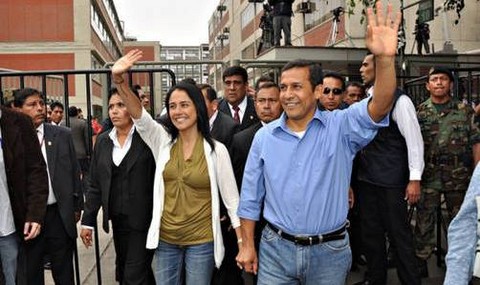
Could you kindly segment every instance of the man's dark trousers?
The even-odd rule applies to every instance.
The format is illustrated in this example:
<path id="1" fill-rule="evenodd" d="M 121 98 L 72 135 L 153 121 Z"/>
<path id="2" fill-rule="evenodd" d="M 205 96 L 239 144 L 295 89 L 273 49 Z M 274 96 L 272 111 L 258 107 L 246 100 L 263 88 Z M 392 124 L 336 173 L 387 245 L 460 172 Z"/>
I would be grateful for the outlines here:
<path id="1" fill-rule="evenodd" d="M 365 182 L 358 182 L 358 201 L 360 209 L 363 247 L 367 259 L 368 271 L 368 277 L 372 284 L 386 284 L 387 274 L 387 253 L 385 243 L 385 231 L 395 245 L 397 261 L 397 272 L 402 284 L 406 284 L 411 285 L 420 284 L 420 280 L 416 263 L 412 232 L 409 224 L 407 207 L 405 198 L 405 188 L 388 188 L 375 185 Z"/>

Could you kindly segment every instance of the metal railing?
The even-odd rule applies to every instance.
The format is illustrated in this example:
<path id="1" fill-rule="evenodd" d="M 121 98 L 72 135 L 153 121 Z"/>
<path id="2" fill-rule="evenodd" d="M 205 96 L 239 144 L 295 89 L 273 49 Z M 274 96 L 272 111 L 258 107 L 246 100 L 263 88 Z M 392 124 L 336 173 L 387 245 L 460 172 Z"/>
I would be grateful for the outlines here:
<path id="1" fill-rule="evenodd" d="M 0 101 L 4 105 L 4 94 L 14 89 L 30 87 L 41 91 L 46 102 L 61 97 L 67 111 L 70 105 L 70 90 L 72 81 L 79 83 L 77 76 L 80 76 L 84 78 L 87 111 L 88 133 L 90 138 L 94 137 L 91 123 L 92 119 L 92 98 L 94 90 L 92 83 L 101 85 L 100 97 L 106 99 L 109 90 L 112 83 L 110 75 L 110 69 L 101 69 L 99 70 L 68 70 L 34 71 L 23 72 L 15 71 L 5 71 L 0 72 Z M 151 112 L 152 116 L 155 116 L 155 110 L 153 107 L 155 103 L 155 87 L 154 73 L 166 73 L 170 76 L 171 84 L 175 86 L 176 80 L 175 73 L 169 69 L 157 68 L 150 68 L 148 69 L 133 69 L 128 72 L 128 79 L 131 86 L 137 82 L 140 82 L 149 87 Z M 100 254 L 99 238 L 98 234 L 97 225 L 94 225 L 94 239 L 95 257 L 97 273 L 97 284 L 102 284 Z M 75 241 L 74 256 L 75 281 L 77 285 L 81 284 L 79 271 L 80 272 L 77 247 Z M 54 82 L 59 93 L 52 94 L 48 87 L 51 80 L 56 80 Z M 103 76 L 102 82 L 98 82 L 98 78 L 91 78 L 97 75 Z M 93 148 L 91 138 L 88 147 L 90 154 Z M 68 114 L 65 118 L 66 125 L 70 126 Z M 145 75 L 143 79 L 134 77 L 139 74 Z"/>
<path id="2" fill-rule="evenodd" d="M 456 97 L 470 104 L 476 104 L 480 103 L 480 66 L 476 67 L 462 68 L 451 68 L 454 78 L 452 93 L 452 96 Z M 404 91 L 410 96 L 416 107 L 430 97 L 429 94 L 425 86 L 428 76 L 427 75 L 406 81 L 403 87 Z"/>

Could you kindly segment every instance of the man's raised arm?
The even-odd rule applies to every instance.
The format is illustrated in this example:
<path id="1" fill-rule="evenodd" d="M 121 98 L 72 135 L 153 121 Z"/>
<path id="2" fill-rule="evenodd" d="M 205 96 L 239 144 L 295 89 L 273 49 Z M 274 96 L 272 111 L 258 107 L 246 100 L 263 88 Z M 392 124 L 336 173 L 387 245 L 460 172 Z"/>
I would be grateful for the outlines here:
<path id="1" fill-rule="evenodd" d="M 384 118 L 392 108 L 395 89 L 397 87 L 395 67 L 395 56 L 397 48 L 397 40 L 398 30 L 401 20 L 401 13 L 398 11 L 394 17 L 391 4 L 388 5 L 386 18 L 384 15 L 382 4 L 380 0 L 376 5 L 377 13 L 375 17 L 372 7 L 367 9 L 367 20 L 368 22 L 366 36 L 366 46 L 370 52 L 374 55 L 375 61 L 375 84 L 374 95 L 368 107 L 368 111 L 370 116 L 374 121 L 378 122 Z"/>

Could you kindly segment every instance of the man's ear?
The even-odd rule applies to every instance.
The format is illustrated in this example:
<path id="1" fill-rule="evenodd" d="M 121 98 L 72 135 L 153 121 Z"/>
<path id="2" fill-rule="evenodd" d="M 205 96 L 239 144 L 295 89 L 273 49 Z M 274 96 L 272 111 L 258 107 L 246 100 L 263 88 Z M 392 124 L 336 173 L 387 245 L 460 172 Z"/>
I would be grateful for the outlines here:
<path id="1" fill-rule="evenodd" d="M 319 100 L 321 97 L 321 95 L 323 91 L 323 84 L 318 84 L 314 89 L 314 95 L 317 100 Z"/>
<path id="2" fill-rule="evenodd" d="M 216 99 L 211 102 L 211 103 L 213 111 L 219 110 L 218 109 L 219 101 L 220 100 Z"/>

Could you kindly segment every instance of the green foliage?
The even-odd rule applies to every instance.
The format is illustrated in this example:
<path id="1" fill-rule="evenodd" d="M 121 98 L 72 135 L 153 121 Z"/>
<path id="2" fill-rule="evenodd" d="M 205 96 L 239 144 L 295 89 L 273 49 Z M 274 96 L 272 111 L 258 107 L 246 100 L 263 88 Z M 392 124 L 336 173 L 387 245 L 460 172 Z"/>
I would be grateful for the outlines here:
<path id="1" fill-rule="evenodd" d="M 372 7 L 375 8 L 375 5 L 378 0 L 348 0 L 347 3 L 347 12 L 349 16 L 354 14 L 354 10 L 357 4 L 362 5 L 362 10 L 361 12 L 362 16 L 360 20 L 360 25 L 361 23 L 362 25 L 366 18 L 366 10 L 368 7 Z"/>
<path id="2" fill-rule="evenodd" d="M 457 14 L 458 18 L 455 20 L 455 24 L 458 24 L 461 17 L 461 13 L 460 12 L 464 9 L 465 5 L 465 1 L 463 0 L 445 0 L 444 5 L 444 6 L 446 9 L 447 10 L 455 10 Z"/>

